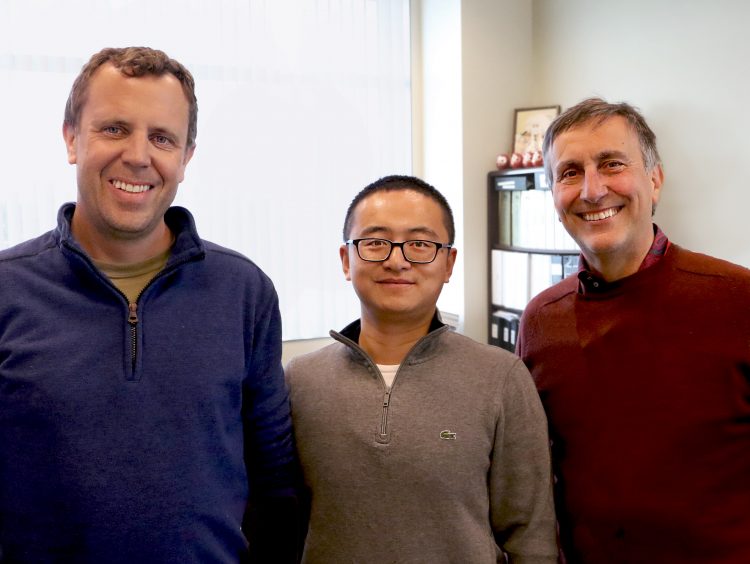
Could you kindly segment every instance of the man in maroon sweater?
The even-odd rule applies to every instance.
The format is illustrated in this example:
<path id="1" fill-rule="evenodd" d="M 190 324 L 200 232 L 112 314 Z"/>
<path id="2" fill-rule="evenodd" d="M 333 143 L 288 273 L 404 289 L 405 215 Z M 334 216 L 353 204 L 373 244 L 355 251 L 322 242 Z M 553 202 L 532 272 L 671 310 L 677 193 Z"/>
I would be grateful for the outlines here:
<path id="1" fill-rule="evenodd" d="M 564 112 L 548 129 L 544 143 L 545 162 L 559 219 L 581 248 L 580 272 L 535 297 L 524 312 L 517 349 L 536 381 L 548 417 L 555 470 L 560 541 L 568 563 L 692 563 L 731 564 L 750 563 L 750 270 L 673 245 L 651 220 L 664 178 L 654 134 L 640 114 L 631 106 L 591 98 Z"/>

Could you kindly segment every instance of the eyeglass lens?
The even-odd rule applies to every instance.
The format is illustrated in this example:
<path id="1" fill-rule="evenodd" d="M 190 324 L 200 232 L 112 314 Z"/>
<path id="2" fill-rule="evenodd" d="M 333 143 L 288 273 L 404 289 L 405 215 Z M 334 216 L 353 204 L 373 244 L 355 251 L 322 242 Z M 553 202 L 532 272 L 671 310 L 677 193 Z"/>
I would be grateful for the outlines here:
<path id="1" fill-rule="evenodd" d="M 412 262 L 430 262 L 435 258 L 437 251 L 437 245 L 431 241 L 417 240 L 411 240 L 396 245 L 402 247 L 405 259 Z M 390 241 L 383 239 L 364 239 L 359 242 L 358 249 L 361 257 L 365 260 L 381 261 L 386 259 L 391 251 L 392 245 Z"/>

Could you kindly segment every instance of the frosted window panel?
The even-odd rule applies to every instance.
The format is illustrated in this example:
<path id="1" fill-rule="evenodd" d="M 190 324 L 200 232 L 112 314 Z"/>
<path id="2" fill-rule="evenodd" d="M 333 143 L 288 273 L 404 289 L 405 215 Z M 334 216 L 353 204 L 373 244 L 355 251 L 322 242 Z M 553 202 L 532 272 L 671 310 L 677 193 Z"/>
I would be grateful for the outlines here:
<path id="1" fill-rule="evenodd" d="M 162 49 L 185 64 L 195 74 L 199 111 L 197 148 L 175 202 L 192 210 L 201 236 L 244 253 L 270 274 L 279 292 L 285 339 L 317 338 L 359 316 L 358 302 L 349 283 L 344 280 L 338 256 L 344 214 L 352 197 L 366 184 L 385 174 L 411 172 L 409 0 L 123 1 L 44 1 L 0 0 L 0 120 L 9 129 L 0 142 L 6 173 L 0 192 L 0 249 L 30 238 L 52 227 L 59 204 L 75 199 L 75 169 L 67 163 L 61 132 L 63 108 L 72 81 L 89 56 L 105 46 L 145 45 Z"/>

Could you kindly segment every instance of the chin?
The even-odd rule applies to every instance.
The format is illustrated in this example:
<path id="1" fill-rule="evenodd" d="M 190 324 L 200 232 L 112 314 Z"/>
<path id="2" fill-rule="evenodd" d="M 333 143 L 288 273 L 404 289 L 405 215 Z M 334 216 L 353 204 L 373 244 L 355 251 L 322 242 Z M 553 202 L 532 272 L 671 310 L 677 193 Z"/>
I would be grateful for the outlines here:
<path id="1" fill-rule="evenodd" d="M 628 247 L 626 242 L 609 237 L 584 237 L 580 239 L 575 239 L 584 254 L 584 255 L 605 256 L 620 252 Z"/>

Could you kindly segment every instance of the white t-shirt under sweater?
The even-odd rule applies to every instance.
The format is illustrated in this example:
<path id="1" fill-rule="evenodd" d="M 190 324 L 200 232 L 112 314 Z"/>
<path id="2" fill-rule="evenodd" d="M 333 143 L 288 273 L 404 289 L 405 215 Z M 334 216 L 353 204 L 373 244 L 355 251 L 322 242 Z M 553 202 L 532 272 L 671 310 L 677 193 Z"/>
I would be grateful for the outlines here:
<path id="1" fill-rule="evenodd" d="M 376 364 L 381 373 L 385 381 L 387 387 L 390 389 L 391 387 L 397 371 L 400 365 L 399 364 L 393 365 L 386 365 Z"/>

